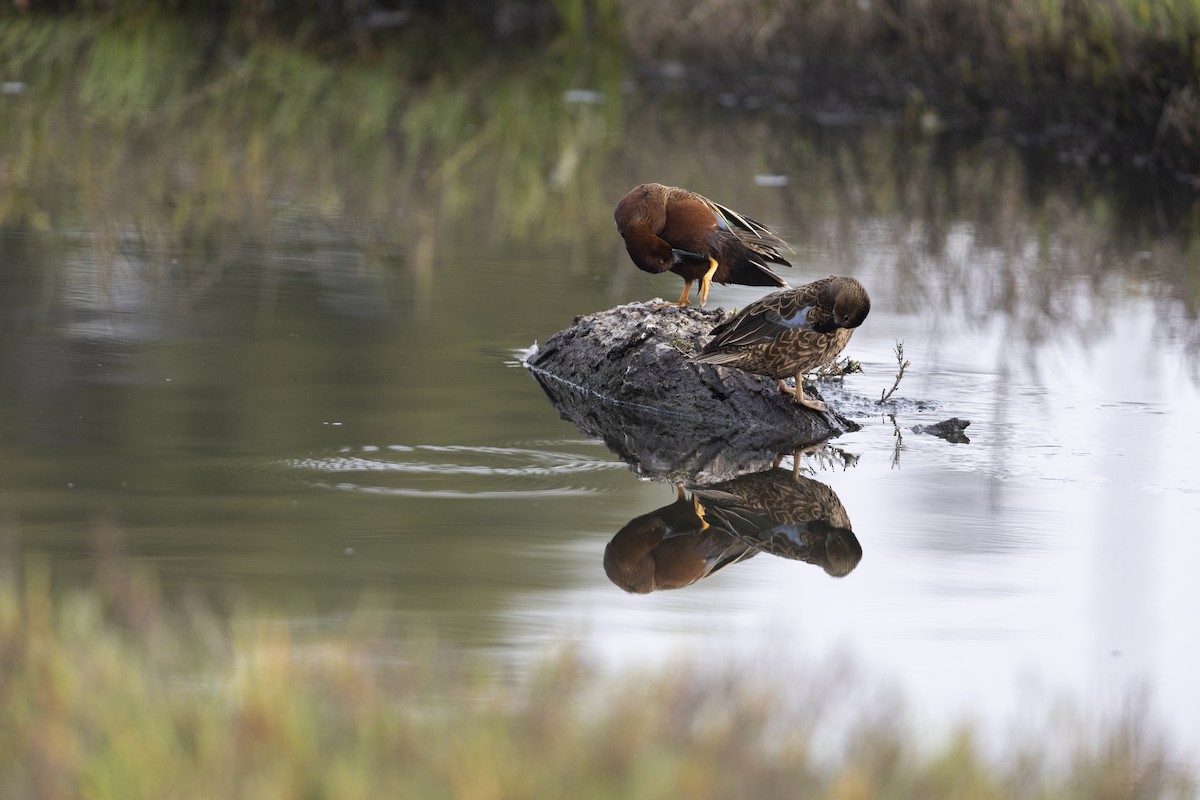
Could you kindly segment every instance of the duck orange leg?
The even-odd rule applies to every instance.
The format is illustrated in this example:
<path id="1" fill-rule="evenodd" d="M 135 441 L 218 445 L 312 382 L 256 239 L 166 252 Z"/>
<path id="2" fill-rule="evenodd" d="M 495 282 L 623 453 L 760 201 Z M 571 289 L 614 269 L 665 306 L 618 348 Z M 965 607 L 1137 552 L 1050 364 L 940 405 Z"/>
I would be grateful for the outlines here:
<path id="1" fill-rule="evenodd" d="M 699 299 L 699 304 L 702 309 L 706 302 L 709 290 L 711 286 L 712 278 L 716 271 L 719 263 L 714 259 L 710 257 L 710 269 L 700 278 Z"/>
<path id="2" fill-rule="evenodd" d="M 678 302 L 665 303 L 655 306 L 655 310 L 669 307 L 681 307 L 690 305 L 688 297 L 693 281 L 685 279 L 683 291 Z"/>
<path id="3" fill-rule="evenodd" d="M 678 302 L 672 305 L 683 306 L 687 306 L 691 303 L 688 298 L 692 284 L 692 280 L 685 280 L 684 287 Z"/>
<path id="4" fill-rule="evenodd" d="M 701 526 L 698 530 L 699 533 L 711 527 L 705 517 L 705 508 L 694 495 L 692 499 L 693 503 L 694 512 L 701 522 Z"/>
<path id="5" fill-rule="evenodd" d="M 796 389 L 789 388 L 782 380 L 777 380 L 777 385 L 780 390 L 786 394 L 792 395 L 795 402 L 818 412 L 828 412 L 827 405 L 822 401 L 808 398 L 804 393 L 803 386 L 803 373 L 796 374 Z"/>

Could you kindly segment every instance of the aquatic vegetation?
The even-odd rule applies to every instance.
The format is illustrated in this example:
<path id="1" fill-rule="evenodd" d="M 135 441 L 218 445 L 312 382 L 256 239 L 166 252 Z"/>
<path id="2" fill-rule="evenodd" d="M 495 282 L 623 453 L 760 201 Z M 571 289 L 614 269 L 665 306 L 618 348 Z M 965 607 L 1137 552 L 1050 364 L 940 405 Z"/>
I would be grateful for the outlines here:
<path id="1" fill-rule="evenodd" d="M 877 403 L 881 405 L 889 400 L 898 388 L 907 368 L 910 366 L 910 362 L 904 358 L 904 350 L 902 341 L 897 341 L 894 348 L 898 369 L 894 379 L 894 383 L 890 389 L 881 391 L 881 396 Z"/>
<path id="2" fill-rule="evenodd" d="M 863 373 L 863 369 L 860 361 L 847 356 L 843 356 L 828 364 L 823 365 L 812 372 L 812 377 L 817 380 L 842 381 L 847 374 Z"/>
<path id="3" fill-rule="evenodd" d="M 397 637 L 385 621 L 369 613 L 354 614 L 336 630 L 308 631 L 241 610 L 222 617 L 197 600 L 176 606 L 160 595 L 152 578 L 107 562 L 92 587 L 58 593 L 44 562 L 27 560 L 22 581 L 8 574 L 0 583 L 0 789 L 5 797 L 313 796 L 552 797 L 569 784 L 577 796 L 1036 798 L 1192 797 L 1198 785 L 1133 702 L 1126 714 L 1089 728 L 1081 717 L 1054 713 L 1037 732 L 993 753 L 968 725 L 939 740 L 915 737 L 905 714 L 846 664 L 804 668 L 771 679 L 758 663 L 750 680 L 737 664 L 603 675 L 569 649 L 547 657 L 528 674 L 480 656 L 472 657 L 411 632 Z"/>

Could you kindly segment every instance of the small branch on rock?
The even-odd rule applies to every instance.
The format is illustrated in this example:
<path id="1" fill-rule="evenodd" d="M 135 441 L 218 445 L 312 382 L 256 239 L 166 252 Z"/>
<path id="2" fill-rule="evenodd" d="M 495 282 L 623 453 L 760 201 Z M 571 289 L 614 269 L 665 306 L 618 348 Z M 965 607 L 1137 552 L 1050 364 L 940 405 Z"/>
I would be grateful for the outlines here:
<path id="1" fill-rule="evenodd" d="M 812 375 L 815 380 L 832 380 L 839 381 L 843 380 L 845 375 L 863 372 L 861 362 L 847 357 L 842 357 L 829 364 L 823 365 L 814 370 Z"/>
<path id="2" fill-rule="evenodd" d="M 902 341 L 897 341 L 894 350 L 899 368 L 895 378 L 892 388 L 881 393 L 881 397 L 877 403 L 882 404 L 886 402 L 894 393 L 898 388 L 906 369 L 910 366 L 910 362 L 904 358 L 903 345 Z"/>

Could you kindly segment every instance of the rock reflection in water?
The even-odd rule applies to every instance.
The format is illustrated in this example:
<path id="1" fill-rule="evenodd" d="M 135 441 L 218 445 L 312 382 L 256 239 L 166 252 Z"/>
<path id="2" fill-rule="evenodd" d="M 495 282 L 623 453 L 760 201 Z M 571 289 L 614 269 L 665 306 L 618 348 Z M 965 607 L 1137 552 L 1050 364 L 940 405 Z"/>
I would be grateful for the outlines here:
<path id="1" fill-rule="evenodd" d="M 819 445 L 825 436 L 814 436 L 811 430 L 800 427 L 794 431 L 784 431 L 749 420 L 742 427 L 723 424 L 728 418 L 717 420 L 676 416 L 656 409 L 640 408 L 602 398 L 556 379 L 526 363 L 533 376 L 545 392 L 562 418 L 572 422 L 583 435 L 597 438 L 640 477 L 690 485 L 715 483 L 741 474 L 765 469 L 777 463 L 779 452 L 791 452 Z M 780 395 L 772 383 L 764 390 L 772 396 Z M 790 399 L 780 401 L 792 413 L 794 405 Z M 808 412 L 794 412 L 798 418 Z"/>
<path id="2" fill-rule="evenodd" d="M 844 508 L 830 486 L 799 474 L 802 455 L 821 467 L 854 465 L 857 457 L 797 433 L 755 426 L 713 427 L 704 418 L 678 417 L 656 410 L 609 402 L 531 369 L 533 374 L 561 414 L 586 435 L 597 437 L 638 475 L 674 484 L 678 495 L 674 503 L 633 518 L 608 542 L 604 557 L 605 572 L 613 583 L 632 594 L 681 588 L 761 552 L 817 565 L 830 575 L 840 577 L 852 572 L 863 554 Z M 781 450 L 793 451 L 793 470 L 780 470 Z"/>
<path id="3" fill-rule="evenodd" d="M 798 473 L 799 454 L 793 471 L 774 467 L 706 485 L 678 486 L 676 502 L 634 518 L 617 533 L 605 548 L 604 568 L 611 582 L 633 594 L 685 587 L 721 569 L 762 552 L 819 566 L 830 576 L 843 577 L 852 571 L 862 558 L 862 549 L 845 510 L 832 487 Z M 819 454 L 825 458 L 836 457 L 844 464 L 853 463 L 853 458 L 826 446 Z"/>

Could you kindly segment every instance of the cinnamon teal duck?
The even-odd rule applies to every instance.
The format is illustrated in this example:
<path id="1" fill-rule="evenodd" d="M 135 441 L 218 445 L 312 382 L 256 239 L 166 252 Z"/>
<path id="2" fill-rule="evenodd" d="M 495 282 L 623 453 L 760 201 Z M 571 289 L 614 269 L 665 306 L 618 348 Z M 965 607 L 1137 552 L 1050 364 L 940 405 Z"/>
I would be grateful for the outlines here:
<path id="1" fill-rule="evenodd" d="M 678 302 L 665 305 L 687 306 L 692 283 L 699 280 L 698 305 L 704 306 L 712 282 L 787 288 L 788 284 L 771 270 L 770 264 L 792 266 L 779 254 L 781 249 L 791 249 L 774 231 L 759 222 L 688 190 L 650 182 L 633 188 L 617 204 L 613 217 L 632 260 L 642 270 L 652 273 L 670 271 L 684 278 L 684 288 Z"/>
<path id="2" fill-rule="evenodd" d="M 659 590 L 685 587 L 729 565 L 753 556 L 759 550 L 734 536 L 732 532 L 710 526 L 704 519 L 705 510 L 698 501 L 688 497 L 681 486 L 676 486 L 677 500 L 672 504 L 632 519 L 612 539 L 605 548 L 603 563 L 609 579 L 627 592 L 643 594 Z"/>

